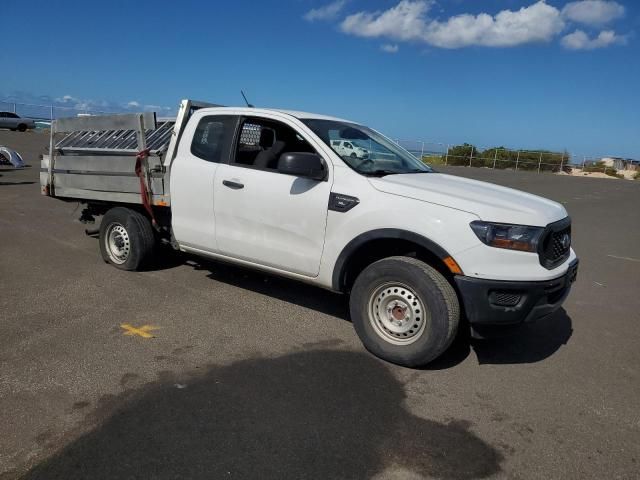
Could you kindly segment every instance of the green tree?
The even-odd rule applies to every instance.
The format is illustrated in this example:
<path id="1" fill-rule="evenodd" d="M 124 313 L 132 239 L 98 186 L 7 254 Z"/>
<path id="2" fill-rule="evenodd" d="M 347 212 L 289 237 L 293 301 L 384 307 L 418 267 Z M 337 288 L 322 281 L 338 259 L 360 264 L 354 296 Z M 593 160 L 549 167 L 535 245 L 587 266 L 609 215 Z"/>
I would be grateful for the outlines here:
<path id="1" fill-rule="evenodd" d="M 478 149 L 473 145 L 466 143 L 462 145 L 453 146 L 449 148 L 445 157 L 448 165 L 464 165 L 468 166 L 471 163 L 475 163 L 471 160 L 478 157 L 479 153 Z"/>

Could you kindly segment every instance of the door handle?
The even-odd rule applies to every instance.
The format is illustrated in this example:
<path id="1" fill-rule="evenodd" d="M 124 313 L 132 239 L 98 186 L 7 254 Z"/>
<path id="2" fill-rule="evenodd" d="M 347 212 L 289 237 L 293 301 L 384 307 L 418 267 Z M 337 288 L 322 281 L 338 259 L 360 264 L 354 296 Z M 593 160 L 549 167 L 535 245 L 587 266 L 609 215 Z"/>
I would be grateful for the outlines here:
<path id="1" fill-rule="evenodd" d="M 244 188 L 244 184 L 238 182 L 227 180 L 223 180 L 222 184 L 232 189 L 240 189 Z"/>

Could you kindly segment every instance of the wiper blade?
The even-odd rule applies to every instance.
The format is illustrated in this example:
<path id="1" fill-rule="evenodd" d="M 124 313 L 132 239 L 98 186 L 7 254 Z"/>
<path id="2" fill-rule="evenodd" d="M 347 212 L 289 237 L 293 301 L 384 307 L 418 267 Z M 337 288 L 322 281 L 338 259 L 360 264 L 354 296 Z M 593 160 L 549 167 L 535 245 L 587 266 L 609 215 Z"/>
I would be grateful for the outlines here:
<path id="1" fill-rule="evenodd" d="M 370 176 L 378 176 L 382 177 L 383 176 L 401 173 L 402 172 L 393 171 L 389 170 L 377 169 L 377 170 L 365 172 L 360 172 L 365 175 Z"/>
<path id="2" fill-rule="evenodd" d="M 382 169 L 378 169 L 373 171 L 367 172 L 361 172 L 364 174 L 370 176 L 383 176 L 397 174 L 404 174 L 425 173 L 429 173 L 433 172 L 429 170 L 424 170 L 418 169 L 403 171 L 395 171 Z"/>

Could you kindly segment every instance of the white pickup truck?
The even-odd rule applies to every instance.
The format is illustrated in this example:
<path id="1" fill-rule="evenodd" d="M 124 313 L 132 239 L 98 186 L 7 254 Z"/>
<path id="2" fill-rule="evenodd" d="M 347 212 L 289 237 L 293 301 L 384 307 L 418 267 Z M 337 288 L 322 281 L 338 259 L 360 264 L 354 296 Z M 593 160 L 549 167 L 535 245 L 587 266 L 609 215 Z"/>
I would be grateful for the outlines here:
<path id="1" fill-rule="evenodd" d="M 505 187 L 438 173 L 377 131 L 357 123 L 316 114 L 271 109 L 222 107 L 184 100 L 175 119 L 159 119 L 149 113 L 63 119 L 53 123 L 49 155 L 44 155 L 40 181 L 44 195 L 85 203 L 84 221 L 102 215 L 99 231 L 100 250 L 105 261 L 122 270 L 140 270 L 153 257 L 156 243 L 165 242 L 182 251 L 252 267 L 350 295 L 350 316 L 356 331 L 366 348 L 383 359 L 406 366 L 421 366 L 435 359 L 448 348 L 461 325 L 470 325 L 473 334 L 482 337 L 499 327 L 525 323 L 550 314 L 562 305 L 576 277 L 578 260 L 571 246 L 571 222 L 564 207 L 556 202 Z M 331 147 L 335 140 L 366 142 L 381 158 L 342 156 Z"/>

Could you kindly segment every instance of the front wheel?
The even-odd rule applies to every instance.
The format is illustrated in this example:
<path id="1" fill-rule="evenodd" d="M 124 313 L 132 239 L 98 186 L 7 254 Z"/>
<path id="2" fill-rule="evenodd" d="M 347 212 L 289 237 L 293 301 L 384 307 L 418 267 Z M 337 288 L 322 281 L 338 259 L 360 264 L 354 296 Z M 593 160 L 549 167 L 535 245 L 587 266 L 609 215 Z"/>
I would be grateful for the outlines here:
<path id="1" fill-rule="evenodd" d="M 23 124 L 21 124 L 16 128 L 21 132 L 25 132 L 27 129 L 27 125 Z"/>
<path id="2" fill-rule="evenodd" d="M 455 290 L 439 272 L 422 261 L 408 257 L 390 257 L 371 264 L 356 279 L 350 298 L 350 311 L 355 330 L 366 348 L 377 356 L 394 363 L 410 367 L 422 366 L 437 358 L 449 347 L 456 334 L 459 321 L 459 304 Z"/>
<path id="3" fill-rule="evenodd" d="M 153 252 L 155 241 L 154 234 L 149 220 L 139 212 L 123 207 L 116 207 L 108 211 L 104 216 L 100 225 L 99 234 L 101 255 L 105 261 L 122 270 L 138 270 L 146 264 Z"/>

